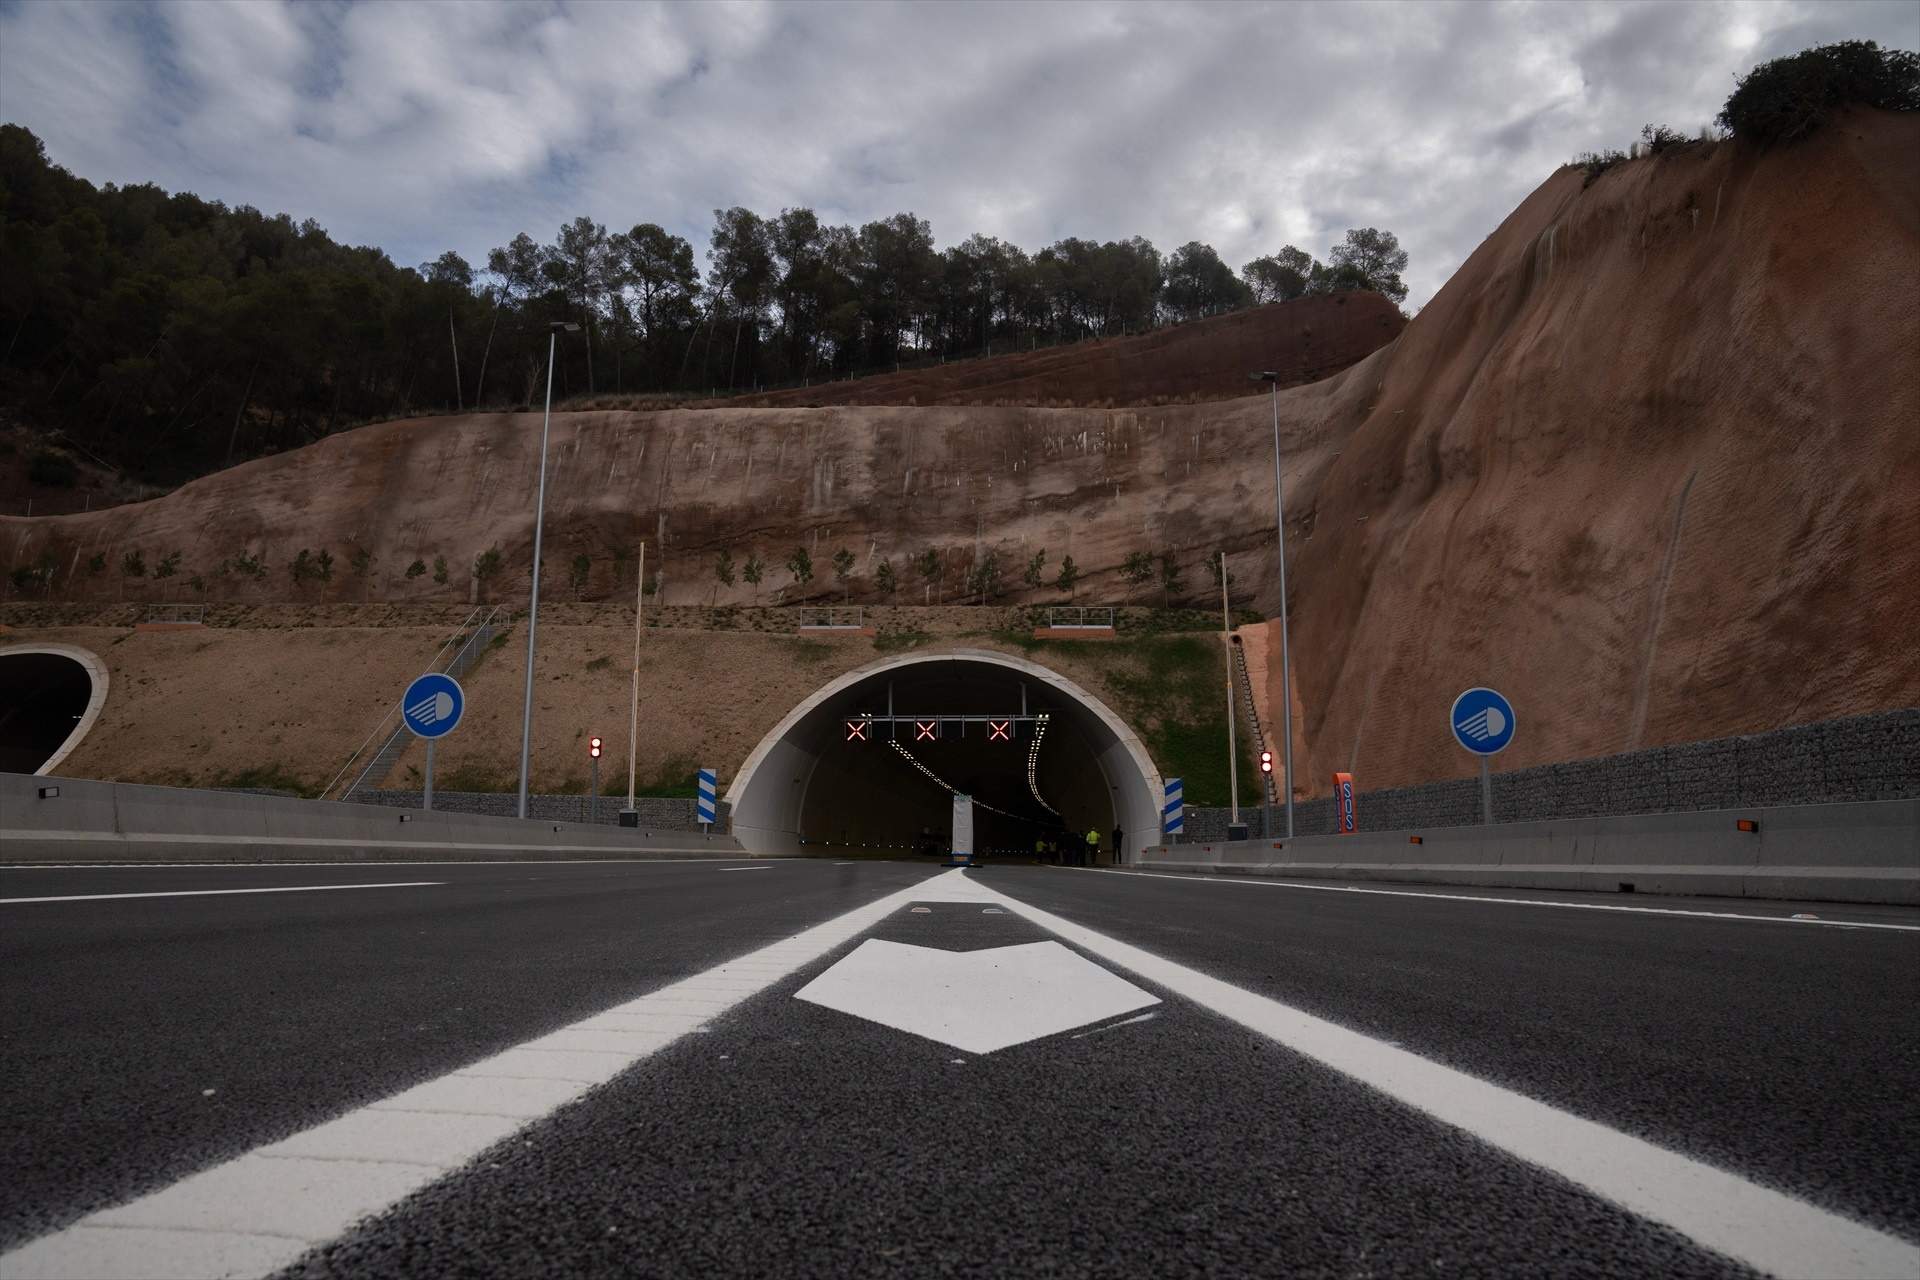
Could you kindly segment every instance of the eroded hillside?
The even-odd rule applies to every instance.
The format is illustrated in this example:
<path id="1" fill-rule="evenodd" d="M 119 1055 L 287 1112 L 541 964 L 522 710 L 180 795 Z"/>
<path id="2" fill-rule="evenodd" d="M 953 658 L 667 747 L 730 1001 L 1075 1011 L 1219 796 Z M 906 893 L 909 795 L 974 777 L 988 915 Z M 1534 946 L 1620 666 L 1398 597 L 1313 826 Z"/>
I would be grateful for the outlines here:
<path id="1" fill-rule="evenodd" d="M 1861 112 L 1802 146 L 1762 153 L 1738 144 L 1687 147 L 1613 169 L 1585 190 L 1579 170 L 1557 172 L 1498 228 L 1396 341 L 1333 378 L 1282 392 L 1296 672 L 1310 782 L 1347 767 L 1369 788 L 1469 772 L 1443 723 L 1453 693 L 1486 682 L 1514 697 L 1522 726 L 1505 768 L 1920 702 L 1920 660 L 1908 642 L 1920 619 L 1920 324 L 1910 300 L 1920 266 L 1920 119 Z M 628 552 L 644 538 L 666 602 L 879 598 L 878 565 L 892 566 L 900 599 L 957 595 L 978 559 L 996 552 L 1005 597 L 1049 601 L 1065 594 L 1020 583 L 1027 557 L 1044 550 L 1049 583 L 1066 553 L 1082 568 L 1079 600 L 1150 599 L 1160 587 L 1120 581 L 1129 553 L 1170 554 L 1192 599 L 1208 594 L 1204 556 L 1227 547 L 1238 592 L 1275 607 L 1268 399 L 1117 409 L 869 406 L 556 416 L 545 568 L 549 592 L 616 595 Z M 493 415 L 382 423 L 203 479 L 161 500 L 94 514 L 0 522 L 0 560 L 54 570 L 54 594 L 113 599 L 457 599 L 524 594 L 539 417 Z M 326 548 L 330 576 L 295 581 L 288 567 Z M 783 565 L 797 546 L 810 551 L 813 580 L 796 585 Z M 852 579 L 836 584 L 828 559 L 843 546 L 856 556 Z M 751 554 L 770 566 L 757 589 L 738 575 Z M 940 570 L 924 581 L 909 563 L 931 547 Z M 472 566 L 497 546 L 500 569 L 476 580 Z M 730 588 L 714 572 L 723 550 L 737 569 Z M 153 574 L 176 551 L 172 578 Z"/>

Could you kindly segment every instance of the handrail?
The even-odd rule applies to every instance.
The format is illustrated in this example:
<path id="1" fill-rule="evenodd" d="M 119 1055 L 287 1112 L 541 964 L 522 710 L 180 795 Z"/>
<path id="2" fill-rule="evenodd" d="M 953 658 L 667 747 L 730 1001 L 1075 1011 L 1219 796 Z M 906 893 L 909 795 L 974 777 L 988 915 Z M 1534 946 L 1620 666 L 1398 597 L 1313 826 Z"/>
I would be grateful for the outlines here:
<path id="1" fill-rule="evenodd" d="M 319 798 L 325 799 L 344 776 L 350 771 L 366 749 L 400 710 L 400 702 L 397 698 L 395 703 L 385 712 L 365 739 L 321 792 Z M 440 658 L 473 625 L 475 617 L 481 613 L 481 606 L 475 606 L 429 660 L 428 670 L 441 670 Z M 480 627 L 490 624 L 500 605 L 491 607 Z M 359 783 L 357 779 L 348 789 L 348 793 Z"/>

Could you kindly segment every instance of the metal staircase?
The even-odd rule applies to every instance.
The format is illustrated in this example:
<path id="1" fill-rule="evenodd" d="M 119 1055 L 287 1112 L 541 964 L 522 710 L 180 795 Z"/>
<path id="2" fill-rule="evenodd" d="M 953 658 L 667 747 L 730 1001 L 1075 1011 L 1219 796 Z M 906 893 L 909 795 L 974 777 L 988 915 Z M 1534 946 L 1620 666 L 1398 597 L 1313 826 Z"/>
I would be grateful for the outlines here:
<path id="1" fill-rule="evenodd" d="M 408 746 L 410 734 L 400 719 L 400 705 L 396 701 L 319 797 L 349 800 L 358 790 L 375 788 L 388 776 Z M 458 679 L 477 664 L 501 626 L 503 605 L 475 607 L 436 653 L 428 665 L 428 670 L 439 671 Z M 345 779 L 351 779 L 335 796 L 334 789 Z M 376 740 L 381 740 L 378 748 L 367 754 Z"/>
<path id="2" fill-rule="evenodd" d="M 1240 694 L 1239 702 L 1244 708 L 1256 760 L 1261 752 L 1267 749 L 1254 698 L 1254 691 L 1245 657 L 1244 644 L 1231 644 L 1234 665 L 1239 678 Z M 1266 800 L 1270 805 L 1279 803 L 1277 773 L 1263 776 Z"/>

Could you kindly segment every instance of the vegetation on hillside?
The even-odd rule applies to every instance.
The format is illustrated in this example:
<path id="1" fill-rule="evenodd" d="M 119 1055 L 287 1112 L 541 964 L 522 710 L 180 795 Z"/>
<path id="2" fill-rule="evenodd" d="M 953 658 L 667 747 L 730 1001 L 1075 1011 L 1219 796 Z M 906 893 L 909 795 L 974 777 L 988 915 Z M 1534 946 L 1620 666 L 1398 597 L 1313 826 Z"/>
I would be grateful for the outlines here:
<path id="1" fill-rule="evenodd" d="M 103 463 L 167 484 L 256 455 L 298 446 L 358 422 L 442 410 L 529 405 L 544 383 L 550 323 L 579 324 L 560 340 L 555 396 L 720 391 L 845 376 L 911 362 L 1131 332 L 1312 292 L 1377 289 L 1400 300 L 1406 256 L 1391 233 L 1358 228 L 1321 264 L 1291 245 L 1234 271 L 1198 240 L 1164 254 L 1142 237 L 1105 242 L 1069 237 L 1033 253 L 980 234 L 940 251 L 928 221 L 906 212 L 857 227 L 825 225 L 811 209 L 716 209 L 704 274 L 689 241 L 647 221 L 620 232 L 580 216 L 544 244 L 523 232 L 473 265 L 451 250 L 415 269 L 397 265 L 378 249 L 339 245 L 317 224 L 144 185 L 97 187 L 50 162 L 38 137 L 14 124 L 0 130 L 0 403 Z"/>

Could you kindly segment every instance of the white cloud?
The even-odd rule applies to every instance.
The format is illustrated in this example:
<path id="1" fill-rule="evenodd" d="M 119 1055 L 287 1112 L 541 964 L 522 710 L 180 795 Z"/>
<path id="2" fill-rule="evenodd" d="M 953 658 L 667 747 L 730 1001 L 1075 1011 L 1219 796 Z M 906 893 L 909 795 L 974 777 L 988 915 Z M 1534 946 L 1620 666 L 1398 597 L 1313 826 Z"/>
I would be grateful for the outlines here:
<path id="1" fill-rule="evenodd" d="M 1690 4 L 1168 4 L 596 3 L 132 4 L 43 1 L 0 8 L 0 116 L 39 132 L 57 161 L 96 181 L 147 182 L 318 220 L 341 239 L 379 245 L 407 264 L 455 247 L 472 261 L 524 229 L 544 239 L 578 212 L 619 228 L 652 219 L 703 243 L 714 207 L 812 205 L 828 220 L 860 222 L 908 209 L 930 219 L 943 245 L 979 230 L 1034 249 L 1065 234 L 1105 239 L 1143 233 L 1164 250 L 1204 238 L 1235 264 L 1291 241 L 1322 257 L 1349 225 L 1392 228 L 1412 255 L 1410 302 L 1420 304 L 1523 196 L 1576 151 L 1626 145 L 1648 121 L 1690 130 L 1713 117 L 1736 75 L 1763 58 L 1841 37 L 1920 47 L 1920 7 L 1902 4 L 1743 0 Z"/>

